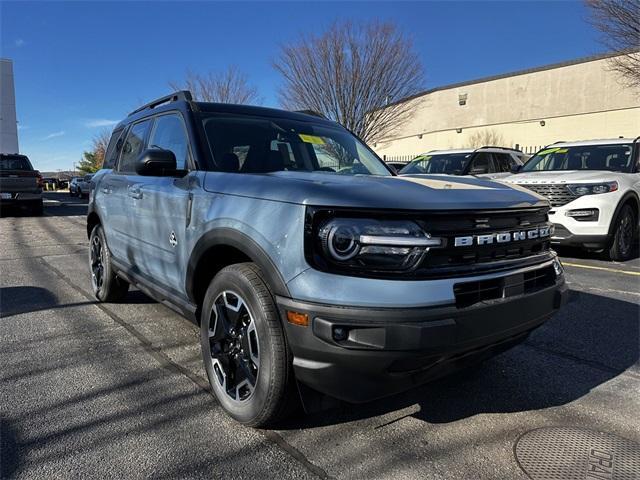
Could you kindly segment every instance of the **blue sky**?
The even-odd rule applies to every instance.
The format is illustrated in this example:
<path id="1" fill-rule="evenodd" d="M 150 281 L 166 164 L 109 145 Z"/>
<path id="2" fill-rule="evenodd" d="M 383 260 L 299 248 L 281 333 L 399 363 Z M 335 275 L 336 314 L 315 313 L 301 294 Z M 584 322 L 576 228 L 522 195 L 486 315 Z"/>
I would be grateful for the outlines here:
<path id="1" fill-rule="evenodd" d="M 567 60 L 602 52 L 596 32 L 586 23 L 587 12 L 581 2 L 258 2 L 1 2 L 0 7 L 0 56 L 14 60 L 20 150 L 31 157 L 36 167 L 44 171 L 71 168 L 101 129 L 108 128 L 141 103 L 169 92 L 168 81 L 181 79 L 187 69 L 203 73 L 220 70 L 232 64 L 244 71 L 258 88 L 266 106 L 277 106 L 278 75 L 270 67 L 280 45 L 295 40 L 301 33 L 319 32 L 338 19 L 393 21 L 412 38 L 426 72 L 426 88 Z"/>

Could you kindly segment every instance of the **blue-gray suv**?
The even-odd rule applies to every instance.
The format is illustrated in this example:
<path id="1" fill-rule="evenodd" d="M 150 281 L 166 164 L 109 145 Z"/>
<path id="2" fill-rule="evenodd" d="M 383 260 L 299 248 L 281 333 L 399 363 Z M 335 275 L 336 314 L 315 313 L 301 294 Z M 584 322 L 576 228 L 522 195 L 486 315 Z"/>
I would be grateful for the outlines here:
<path id="1" fill-rule="evenodd" d="M 103 167 L 92 179 L 87 225 L 92 286 L 96 297 L 105 302 L 122 300 L 131 285 L 200 324 L 203 359 L 214 396 L 232 417 L 248 425 L 265 426 L 290 413 L 300 398 L 305 409 L 321 408 L 329 398 L 352 402 L 362 402 L 399 392 L 486 358 L 518 343 L 559 309 L 567 295 L 562 266 L 549 245 L 552 226 L 548 220 L 549 202 L 531 191 L 475 178 L 419 175 L 397 177 L 362 141 L 340 125 L 314 114 L 246 106 L 194 102 L 188 92 L 178 92 L 140 107 L 114 128 Z"/>

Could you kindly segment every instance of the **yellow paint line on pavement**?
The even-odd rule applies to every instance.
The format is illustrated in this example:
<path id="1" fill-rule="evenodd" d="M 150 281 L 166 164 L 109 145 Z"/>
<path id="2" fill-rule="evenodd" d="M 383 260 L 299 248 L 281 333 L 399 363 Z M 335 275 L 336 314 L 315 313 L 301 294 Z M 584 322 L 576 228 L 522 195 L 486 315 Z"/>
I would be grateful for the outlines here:
<path id="1" fill-rule="evenodd" d="M 611 268 L 595 266 L 566 262 L 562 261 L 562 266 L 568 266 L 580 268 L 599 270 L 607 271 L 615 273 L 620 273 L 630 275 L 640 276 L 640 272 L 631 271 L 625 270 L 619 270 Z"/>

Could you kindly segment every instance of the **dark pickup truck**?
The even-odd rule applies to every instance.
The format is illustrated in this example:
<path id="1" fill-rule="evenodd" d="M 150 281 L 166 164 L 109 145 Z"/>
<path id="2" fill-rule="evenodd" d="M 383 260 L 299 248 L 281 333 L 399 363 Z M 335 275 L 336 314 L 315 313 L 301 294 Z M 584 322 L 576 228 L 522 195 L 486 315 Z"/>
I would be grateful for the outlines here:
<path id="1" fill-rule="evenodd" d="M 42 214 L 43 208 L 42 188 L 43 184 L 43 179 L 39 172 L 35 170 L 26 156 L 17 154 L 0 154 L 0 207 L 4 208 L 12 206 L 19 207 L 26 207 L 34 214 L 38 215 Z"/>

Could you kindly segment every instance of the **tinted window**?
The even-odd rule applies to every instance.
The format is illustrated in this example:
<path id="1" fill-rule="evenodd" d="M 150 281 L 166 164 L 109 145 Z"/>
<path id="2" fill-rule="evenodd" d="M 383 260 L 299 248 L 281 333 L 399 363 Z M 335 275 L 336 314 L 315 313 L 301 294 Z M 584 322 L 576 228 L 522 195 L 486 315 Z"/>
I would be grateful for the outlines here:
<path id="1" fill-rule="evenodd" d="M 19 155 L 8 155 L 0 157 L 0 170 L 32 170 L 32 166 L 28 160 L 27 157 Z"/>
<path id="2" fill-rule="evenodd" d="M 614 144 L 612 145 L 591 145 L 568 147 L 552 147 L 539 152 L 525 164 L 522 171 L 574 170 L 604 170 L 628 172 L 632 170 L 632 144 Z"/>
<path id="3" fill-rule="evenodd" d="M 145 138 L 151 122 L 149 119 L 132 126 L 122 147 L 122 154 L 118 166 L 118 171 L 131 173 L 135 171 L 135 164 L 137 159 L 143 150 Z"/>
<path id="4" fill-rule="evenodd" d="M 234 117 L 226 117 L 222 115 L 207 115 L 204 119 L 204 127 L 218 169 L 223 171 L 247 173 L 261 173 L 278 171 L 319 172 L 347 175 L 363 174 L 392 175 L 380 159 L 345 129 L 327 124 L 280 118 L 267 118 L 250 116 Z"/>
<path id="5" fill-rule="evenodd" d="M 480 174 L 490 173 L 494 173 L 495 171 L 491 157 L 491 154 L 486 152 L 481 152 L 476 154 L 473 160 L 469 173 L 473 175 Z"/>
<path id="6" fill-rule="evenodd" d="M 497 166 L 499 171 L 504 172 L 509 172 L 511 168 L 512 164 L 517 163 L 513 159 L 509 154 L 498 153 L 494 153 L 494 158 L 497 162 Z"/>
<path id="7" fill-rule="evenodd" d="M 149 142 L 149 148 L 155 148 L 172 151 L 175 156 L 178 169 L 184 169 L 188 165 L 189 147 L 187 134 L 181 117 L 175 113 L 170 115 L 164 115 L 156 118 L 154 126 Z"/>
<path id="8" fill-rule="evenodd" d="M 103 164 L 103 168 L 107 169 L 111 169 L 115 166 L 117 159 L 122 147 L 122 142 L 120 138 L 123 132 L 123 128 L 118 130 L 114 131 L 109 142 L 105 155 L 105 159 Z"/>

